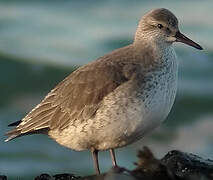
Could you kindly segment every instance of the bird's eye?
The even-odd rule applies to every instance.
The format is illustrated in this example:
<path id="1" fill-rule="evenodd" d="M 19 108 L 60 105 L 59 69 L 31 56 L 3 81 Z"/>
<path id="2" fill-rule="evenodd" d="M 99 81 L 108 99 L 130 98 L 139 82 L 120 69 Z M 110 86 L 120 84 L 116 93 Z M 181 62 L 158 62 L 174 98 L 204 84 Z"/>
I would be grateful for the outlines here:
<path id="1" fill-rule="evenodd" d="M 160 29 L 164 28 L 163 27 L 163 25 L 161 24 L 159 24 L 156 26 Z"/>

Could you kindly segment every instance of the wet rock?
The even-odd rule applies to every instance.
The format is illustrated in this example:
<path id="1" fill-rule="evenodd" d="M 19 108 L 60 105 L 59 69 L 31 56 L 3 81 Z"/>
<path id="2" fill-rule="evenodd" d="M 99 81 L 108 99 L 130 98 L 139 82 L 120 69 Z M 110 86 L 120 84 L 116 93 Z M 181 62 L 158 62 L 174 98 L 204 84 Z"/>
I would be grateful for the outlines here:
<path id="1" fill-rule="evenodd" d="M 33 180 L 53 180 L 51 176 L 47 174 L 42 174 L 38 176 Z"/>
<path id="2" fill-rule="evenodd" d="M 36 177 L 34 180 L 75 180 L 79 178 L 80 177 L 77 177 L 72 174 L 69 174 L 66 173 L 62 174 L 57 174 L 53 176 L 51 176 L 48 174 L 42 174 Z"/>
<path id="3" fill-rule="evenodd" d="M 162 164 L 163 164 L 176 176 L 181 179 L 213 179 L 213 161 L 209 159 L 204 159 L 196 155 L 190 153 L 186 153 L 179 151 L 173 150 L 175 151 L 171 151 L 164 156 L 161 160 Z"/>
<path id="4" fill-rule="evenodd" d="M 76 175 L 70 174 L 64 173 L 66 174 L 58 174 L 53 176 L 54 178 L 54 180 L 72 180 L 79 179 L 79 177 L 74 176 Z"/>

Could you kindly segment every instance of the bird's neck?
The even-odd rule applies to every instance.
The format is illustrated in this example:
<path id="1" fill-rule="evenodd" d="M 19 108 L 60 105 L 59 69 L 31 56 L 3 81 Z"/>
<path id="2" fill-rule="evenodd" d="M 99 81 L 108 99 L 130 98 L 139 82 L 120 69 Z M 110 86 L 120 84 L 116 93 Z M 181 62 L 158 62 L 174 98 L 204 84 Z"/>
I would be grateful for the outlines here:
<path id="1" fill-rule="evenodd" d="M 166 42 L 160 39 L 156 38 L 152 36 L 143 35 L 145 36 L 140 35 L 140 38 L 135 38 L 133 45 L 135 49 L 135 51 L 138 55 L 141 54 L 141 56 L 144 56 L 144 53 L 149 52 L 150 54 L 150 51 L 155 58 L 152 60 L 157 61 L 159 61 L 160 60 L 164 58 L 162 57 L 169 53 L 167 52 L 172 52 L 174 51 L 172 45 L 172 44 Z"/>
<path id="2" fill-rule="evenodd" d="M 137 57 L 139 57 L 139 59 L 143 59 L 144 61 L 144 58 L 148 60 L 150 63 L 151 64 L 157 64 L 161 65 L 166 63 L 168 63 L 164 61 L 175 59 L 172 57 L 176 57 L 172 44 L 165 43 L 160 41 L 156 41 L 155 39 L 149 38 L 145 38 L 143 39 L 134 41 L 133 45 L 135 50 L 134 50 Z M 170 58 L 171 57 L 173 58 Z"/>

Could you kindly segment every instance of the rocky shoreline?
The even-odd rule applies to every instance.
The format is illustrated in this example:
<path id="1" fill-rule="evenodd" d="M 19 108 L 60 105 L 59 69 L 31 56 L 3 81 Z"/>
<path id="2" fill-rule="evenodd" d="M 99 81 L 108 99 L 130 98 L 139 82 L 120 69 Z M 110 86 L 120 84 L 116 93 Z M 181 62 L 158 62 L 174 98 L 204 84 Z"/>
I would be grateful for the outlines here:
<path id="1" fill-rule="evenodd" d="M 151 151 L 146 147 L 142 148 L 144 149 L 138 151 L 138 162 L 134 164 L 137 166 L 134 170 L 129 170 L 121 167 L 117 168 L 113 168 L 109 171 L 98 176 L 94 175 L 84 177 L 76 176 L 73 174 L 58 174 L 53 176 L 46 174 L 42 174 L 34 178 L 34 180 L 153 180 L 157 179 L 170 180 L 209 180 L 213 179 L 213 160 L 208 159 L 204 159 L 196 155 L 189 153 L 179 151 L 175 150 L 169 152 L 161 159 L 155 158 Z M 3 175 L 0 175 L 0 180 L 8 180 L 7 176 Z"/>

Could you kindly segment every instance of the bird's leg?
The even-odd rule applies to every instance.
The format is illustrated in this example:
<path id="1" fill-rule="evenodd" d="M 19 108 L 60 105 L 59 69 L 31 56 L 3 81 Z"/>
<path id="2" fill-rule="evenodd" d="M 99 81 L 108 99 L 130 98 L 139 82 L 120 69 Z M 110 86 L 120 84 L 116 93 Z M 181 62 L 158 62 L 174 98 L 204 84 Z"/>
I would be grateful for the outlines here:
<path id="1" fill-rule="evenodd" d="M 114 167 L 118 167 L 116 160 L 115 155 L 114 149 L 110 149 L 110 153 L 112 161 L 112 163 Z"/>
<path id="2" fill-rule="evenodd" d="M 100 172 L 98 158 L 98 150 L 94 148 L 91 148 L 91 151 L 93 159 L 94 165 L 96 172 L 97 175 L 100 175 Z"/>
<path id="3" fill-rule="evenodd" d="M 126 168 L 122 168 L 118 166 L 116 160 L 115 153 L 114 149 L 110 149 L 110 153 L 112 161 L 114 172 L 119 173 L 121 173 L 125 171 L 130 173 L 130 171 L 125 169 Z"/>

